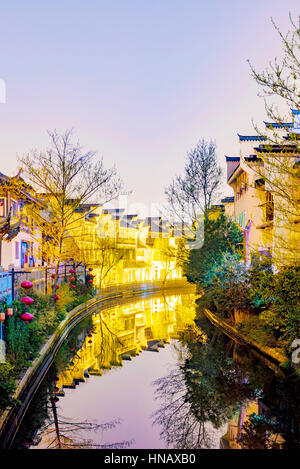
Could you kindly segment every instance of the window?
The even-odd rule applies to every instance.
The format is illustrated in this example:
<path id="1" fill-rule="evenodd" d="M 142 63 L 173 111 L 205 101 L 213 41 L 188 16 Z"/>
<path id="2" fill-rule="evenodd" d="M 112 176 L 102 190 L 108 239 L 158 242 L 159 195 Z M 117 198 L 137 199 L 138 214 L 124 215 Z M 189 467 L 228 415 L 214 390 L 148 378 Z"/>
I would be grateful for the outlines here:
<path id="1" fill-rule="evenodd" d="M 15 259 L 18 260 L 19 258 L 19 242 L 15 242 Z"/>
<path id="2" fill-rule="evenodd" d="M 0 198 L 0 217 L 5 217 L 5 200 L 4 198 Z"/>
<path id="3" fill-rule="evenodd" d="M 237 223 L 243 228 L 247 227 L 246 226 L 246 211 L 241 212 L 238 216 L 235 217 L 236 224 Z"/>
<path id="4" fill-rule="evenodd" d="M 15 217 L 19 216 L 18 215 L 18 203 L 16 201 L 12 200 L 11 203 L 12 216 Z"/>
<path id="5" fill-rule="evenodd" d="M 266 217 L 266 221 L 272 221 L 274 217 L 274 203 L 272 194 L 268 191 L 266 191 L 266 211 L 265 215 Z"/>
<path id="6" fill-rule="evenodd" d="M 244 172 L 237 178 L 236 191 L 235 196 L 237 200 L 242 196 L 242 194 L 248 190 L 248 175 Z"/>

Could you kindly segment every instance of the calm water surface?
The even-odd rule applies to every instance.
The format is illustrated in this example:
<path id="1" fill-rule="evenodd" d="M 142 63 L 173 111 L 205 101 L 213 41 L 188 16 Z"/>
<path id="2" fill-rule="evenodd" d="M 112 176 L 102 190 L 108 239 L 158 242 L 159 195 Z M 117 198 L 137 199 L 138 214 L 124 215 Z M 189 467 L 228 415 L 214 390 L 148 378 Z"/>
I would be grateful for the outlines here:
<path id="1" fill-rule="evenodd" d="M 52 367 L 31 404 L 14 443 L 15 448 L 54 448 L 59 446 L 69 448 L 184 448 L 274 448 L 299 447 L 299 400 L 298 385 L 293 377 L 285 377 L 282 372 L 225 336 L 196 311 L 196 296 L 192 293 L 185 292 L 174 294 L 148 297 L 92 315 L 74 329 L 60 350 Z"/>

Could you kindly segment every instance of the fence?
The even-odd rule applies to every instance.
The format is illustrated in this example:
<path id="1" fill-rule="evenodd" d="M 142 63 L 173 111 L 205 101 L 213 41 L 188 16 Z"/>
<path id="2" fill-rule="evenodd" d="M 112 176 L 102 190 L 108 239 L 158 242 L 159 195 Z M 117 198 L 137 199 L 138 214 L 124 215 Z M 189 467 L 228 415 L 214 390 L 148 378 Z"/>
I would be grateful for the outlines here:
<path id="1" fill-rule="evenodd" d="M 12 280 L 11 274 L 10 272 L 2 271 L 0 271 L 0 301 L 6 298 L 9 303 L 12 299 L 12 283 L 11 278 Z"/>
<path id="2" fill-rule="evenodd" d="M 55 267 L 49 266 L 20 270 L 11 269 L 10 271 L 0 271 L 0 301 L 6 300 L 8 304 L 19 297 L 19 292 L 21 288 L 21 282 L 30 280 L 33 284 L 35 289 L 43 293 L 47 293 L 53 282 L 52 275 L 55 271 Z M 73 264 L 64 264 L 59 267 L 59 282 L 68 280 L 73 274 L 69 272 L 70 268 L 73 268 Z M 86 278 L 86 270 L 85 266 L 78 266 L 76 269 L 76 276 L 84 282 Z"/>

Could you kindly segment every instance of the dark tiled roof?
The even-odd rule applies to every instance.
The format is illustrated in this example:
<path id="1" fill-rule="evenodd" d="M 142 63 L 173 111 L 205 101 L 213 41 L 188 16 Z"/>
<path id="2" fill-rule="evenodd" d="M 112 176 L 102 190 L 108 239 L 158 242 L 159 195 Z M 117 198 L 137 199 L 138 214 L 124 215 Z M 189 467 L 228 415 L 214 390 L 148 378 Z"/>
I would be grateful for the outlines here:
<path id="1" fill-rule="evenodd" d="M 135 214 L 126 214 L 122 216 L 124 217 L 122 218 L 131 219 L 135 218 L 139 215 Z"/>
<path id="2" fill-rule="evenodd" d="M 262 144 L 258 147 L 254 148 L 254 150 L 260 153 L 298 153 L 299 156 L 299 150 L 297 145 L 295 144 L 279 145 L 275 144 L 269 145 L 264 145 Z"/>
<path id="3" fill-rule="evenodd" d="M 222 203 L 234 203 L 234 196 L 232 196 L 228 197 L 230 196 L 226 197 L 222 199 L 221 200 Z"/>
<path id="4" fill-rule="evenodd" d="M 104 214 L 114 214 L 119 215 L 124 213 L 125 211 L 125 209 L 121 208 L 123 209 L 118 208 L 116 209 L 112 208 L 110 209 L 103 209 L 102 212 Z"/>
<path id="5" fill-rule="evenodd" d="M 240 161 L 240 157 L 234 157 L 226 156 L 225 154 L 226 162 L 230 162 L 231 161 L 236 162 Z"/>
<path id="6" fill-rule="evenodd" d="M 10 178 L 4 174 L 0 172 L 0 182 L 2 181 L 6 181 Z"/>
<path id="7" fill-rule="evenodd" d="M 243 136 L 239 134 L 237 134 L 239 138 L 240 141 L 265 141 L 266 139 L 266 137 L 264 136 L 257 136 L 259 135 L 251 136 Z"/>
<path id="8" fill-rule="evenodd" d="M 268 122 L 264 121 L 265 126 L 268 128 L 291 128 L 293 127 L 293 123 L 286 123 Z"/>

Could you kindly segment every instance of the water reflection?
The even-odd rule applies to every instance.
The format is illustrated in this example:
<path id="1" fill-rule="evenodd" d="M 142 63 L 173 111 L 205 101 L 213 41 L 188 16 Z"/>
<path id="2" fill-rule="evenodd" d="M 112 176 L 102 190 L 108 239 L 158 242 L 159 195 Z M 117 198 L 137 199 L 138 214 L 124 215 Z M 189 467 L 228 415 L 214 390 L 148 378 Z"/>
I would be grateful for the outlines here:
<path id="1" fill-rule="evenodd" d="M 300 448 L 299 429 L 300 425 L 299 382 L 295 375 L 288 370 L 284 373 L 243 346 L 231 340 L 196 311 L 196 295 L 187 293 L 150 297 L 94 314 L 80 323 L 65 341 L 59 352 L 53 365 L 32 404 L 15 441 L 15 447 L 61 448 L 120 448 L 125 447 L 194 449 L 203 448 Z M 119 371 L 97 378 L 111 368 Z M 123 431 L 121 419 L 131 422 Z M 128 360 L 133 360 L 132 366 L 121 368 Z M 69 412 L 71 418 L 65 417 L 65 412 Z M 138 435 L 139 442 L 132 439 Z M 143 352 L 142 358 L 135 358 Z"/>
<path id="2" fill-rule="evenodd" d="M 171 339 L 177 338 L 188 324 L 194 324 L 195 311 L 193 307 L 194 295 L 175 295 L 171 296 L 163 296 L 141 300 L 134 303 L 115 307 L 92 315 L 92 327 L 88 329 L 88 334 L 80 347 L 77 351 L 73 343 L 69 340 L 70 351 L 74 353 L 68 364 L 58 374 L 58 380 L 56 384 L 59 390 L 57 395 L 63 395 L 63 388 L 74 387 L 80 382 L 84 382 L 90 375 L 101 375 L 105 369 L 109 369 L 113 366 L 122 366 L 124 360 L 130 360 L 145 350 L 157 351 L 169 343 Z"/>
<path id="3" fill-rule="evenodd" d="M 82 418 L 81 420 L 63 417 L 60 409 L 56 411 L 56 406 L 64 406 L 64 399 L 65 393 L 68 388 L 74 389 L 93 375 L 100 375 L 113 367 L 121 367 L 124 361 L 131 360 L 145 350 L 156 352 L 166 347 L 172 339 L 176 339 L 187 324 L 193 324 L 195 313 L 193 303 L 196 297 L 191 293 L 185 294 L 154 296 L 96 313 L 82 322 L 72 332 L 66 340 L 58 353 L 51 371 L 44 381 L 44 393 L 39 393 L 36 399 L 38 404 L 34 401 L 20 431 L 15 443 L 16 447 L 54 448 L 81 447 L 129 447 L 132 441 L 126 438 L 117 439 L 112 442 L 105 443 L 105 436 L 102 432 L 115 429 L 120 423 L 118 418 L 114 418 L 103 424 Z M 32 428 L 30 416 L 33 413 L 40 416 L 39 428 Z M 93 436 L 88 437 L 89 432 L 97 433 L 97 445 Z M 40 405 L 41 401 L 45 403 L 41 412 Z M 101 434 L 101 444 L 99 444 L 99 434 Z"/>
<path id="4" fill-rule="evenodd" d="M 197 327 L 189 328 L 181 334 L 181 343 L 185 348 L 186 357 L 178 369 L 156 382 L 156 395 L 165 402 L 155 415 L 155 422 L 162 427 L 161 437 L 166 440 L 168 447 L 181 448 L 205 448 L 213 446 L 211 426 L 217 430 L 226 424 L 224 433 L 220 439 L 220 448 L 270 449 L 299 448 L 299 430 L 300 424 L 299 403 L 299 383 L 295 375 L 287 373 L 285 376 L 279 369 L 276 373 L 247 349 L 229 339 L 217 329 L 213 328 L 206 318 L 199 318 L 197 322 Z"/>

